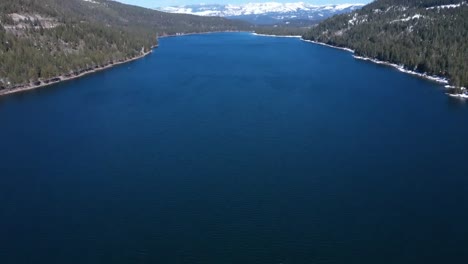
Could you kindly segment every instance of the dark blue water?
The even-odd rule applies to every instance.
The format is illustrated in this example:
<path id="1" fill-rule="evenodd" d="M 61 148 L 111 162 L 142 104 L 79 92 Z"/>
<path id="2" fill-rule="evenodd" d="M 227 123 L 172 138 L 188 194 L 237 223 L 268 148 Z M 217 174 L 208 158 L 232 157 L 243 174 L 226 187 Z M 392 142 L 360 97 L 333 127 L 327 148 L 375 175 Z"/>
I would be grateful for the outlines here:
<path id="1" fill-rule="evenodd" d="M 259 37 L 244 33 L 189 36 L 163 39 L 153 54 L 141 60 L 56 86 L 0 98 L 0 264 L 65 263 L 368 263 L 468 263 L 468 105 L 445 95 L 440 85 L 381 66 L 353 59 L 349 53 L 292 39 Z"/>

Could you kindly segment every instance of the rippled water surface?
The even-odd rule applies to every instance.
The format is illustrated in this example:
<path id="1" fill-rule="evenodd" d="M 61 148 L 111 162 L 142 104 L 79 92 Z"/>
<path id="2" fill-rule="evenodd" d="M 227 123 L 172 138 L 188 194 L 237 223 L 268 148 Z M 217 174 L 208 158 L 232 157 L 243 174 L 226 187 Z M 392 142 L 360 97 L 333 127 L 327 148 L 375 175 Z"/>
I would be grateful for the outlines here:
<path id="1" fill-rule="evenodd" d="M 105 71 L 51 87 L 0 98 L 0 264 L 61 263 L 355 263 L 363 264 L 408 263 L 468 263 L 468 106 L 456 99 L 447 97 L 440 85 L 382 66 L 353 59 L 350 53 L 292 39 L 260 37 L 245 33 L 222 33 L 161 39 L 160 48 L 146 58 Z"/>

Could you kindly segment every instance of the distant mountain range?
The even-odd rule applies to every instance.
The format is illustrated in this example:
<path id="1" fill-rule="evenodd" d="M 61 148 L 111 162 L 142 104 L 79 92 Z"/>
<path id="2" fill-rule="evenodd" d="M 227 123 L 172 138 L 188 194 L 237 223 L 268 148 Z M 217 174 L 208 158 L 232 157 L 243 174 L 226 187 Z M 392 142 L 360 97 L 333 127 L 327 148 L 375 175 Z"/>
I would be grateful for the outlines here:
<path id="1" fill-rule="evenodd" d="M 257 24 L 273 24 L 293 20 L 300 20 L 319 21 L 337 14 L 350 12 L 361 8 L 364 4 L 315 5 L 302 2 L 290 3 L 266 2 L 268 3 L 250 3 L 238 5 L 226 4 L 201 4 L 180 6 L 160 7 L 155 9 L 171 13 L 180 13 L 197 15 L 202 16 L 216 16 L 243 20 Z"/>

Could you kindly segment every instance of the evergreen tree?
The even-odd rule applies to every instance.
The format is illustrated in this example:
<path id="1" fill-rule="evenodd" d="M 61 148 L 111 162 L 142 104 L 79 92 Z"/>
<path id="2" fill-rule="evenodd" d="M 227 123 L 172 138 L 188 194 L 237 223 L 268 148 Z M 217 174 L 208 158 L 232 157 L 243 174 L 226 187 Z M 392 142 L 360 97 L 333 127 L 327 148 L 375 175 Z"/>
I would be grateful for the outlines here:
<path id="1" fill-rule="evenodd" d="M 373 58 L 397 64 L 403 64 L 407 69 L 445 77 L 450 79 L 451 83 L 455 85 L 468 87 L 468 6 L 466 1 L 458 0 L 377 0 L 357 11 L 347 14 L 338 15 L 324 21 L 304 34 L 304 38 L 342 47 L 347 47 L 355 50 L 356 55 Z M 446 5 L 452 5 L 449 9 Z"/>

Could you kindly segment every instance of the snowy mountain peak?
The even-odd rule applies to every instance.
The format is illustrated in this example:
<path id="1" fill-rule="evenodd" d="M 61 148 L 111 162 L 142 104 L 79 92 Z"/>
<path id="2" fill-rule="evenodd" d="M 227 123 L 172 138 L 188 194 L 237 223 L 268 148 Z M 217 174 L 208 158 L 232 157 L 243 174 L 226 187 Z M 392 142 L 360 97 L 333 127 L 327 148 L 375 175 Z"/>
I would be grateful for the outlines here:
<path id="1" fill-rule="evenodd" d="M 157 8 L 158 10 L 173 13 L 181 13 L 205 16 L 215 16 L 228 17 L 249 20 L 256 20 L 260 17 L 265 18 L 271 18 L 272 22 L 276 20 L 293 19 L 298 19 L 319 20 L 336 14 L 348 12 L 361 8 L 364 4 L 343 4 L 317 5 L 302 2 L 282 3 L 276 2 L 264 2 L 260 3 L 249 3 L 237 5 L 231 4 L 203 4 L 179 6 L 163 7 Z"/>

